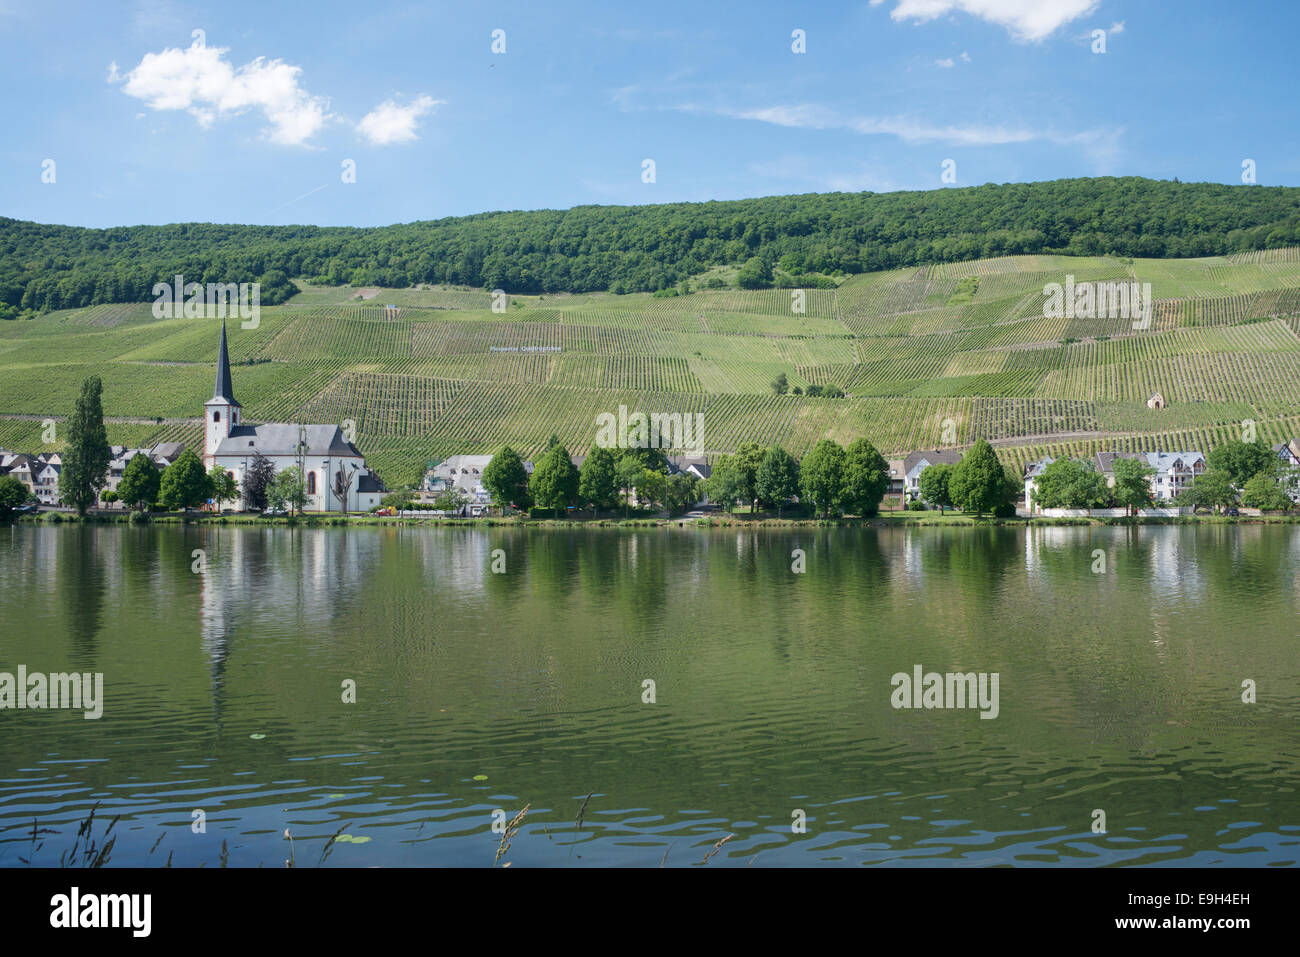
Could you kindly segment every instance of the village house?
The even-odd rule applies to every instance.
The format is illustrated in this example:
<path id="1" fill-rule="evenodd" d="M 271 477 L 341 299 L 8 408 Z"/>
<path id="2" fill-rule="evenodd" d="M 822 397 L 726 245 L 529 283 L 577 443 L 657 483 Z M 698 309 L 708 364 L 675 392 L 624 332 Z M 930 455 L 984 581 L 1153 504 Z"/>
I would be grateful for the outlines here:
<path id="1" fill-rule="evenodd" d="M 1285 466 L 1290 467 L 1300 466 L 1300 438 L 1293 438 L 1286 442 L 1273 445 L 1273 450 L 1279 457 Z"/>
<path id="2" fill-rule="evenodd" d="M 904 459 L 887 459 L 889 483 L 886 494 L 896 496 L 902 496 L 904 492 L 905 470 Z"/>
<path id="3" fill-rule="evenodd" d="M 214 395 L 204 404 L 205 438 L 203 462 L 206 469 L 219 466 L 232 473 L 241 488 L 254 458 L 258 453 L 268 460 L 276 473 L 295 467 L 301 467 L 306 488 L 306 511 L 322 512 L 344 510 L 364 511 L 376 506 L 387 491 L 378 475 L 369 469 L 361 452 L 346 439 L 338 425 L 269 423 L 252 425 L 241 422 L 242 407 L 233 395 L 225 325 L 223 321 L 219 348 Z M 343 489 L 343 499 L 336 493 L 336 483 Z"/>
<path id="4" fill-rule="evenodd" d="M 962 459 L 962 452 L 955 450 L 912 451 L 903 461 L 903 491 L 909 499 L 919 497 L 919 483 L 921 473 L 930 465 L 956 465 Z"/>
<path id="5" fill-rule="evenodd" d="M 1166 401 L 1161 393 L 1155 391 L 1148 399 L 1146 404 L 1148 408 L 1154 410 L 1166 408 Z"/>
<path id="6" fill-rule="evenodd" d="M 127 466 L 134 457 L 142 454 L 147 456 L 158 470 L 162 470 L 174 462 L 184 450 L 184 444 L 179 442 L 156 443 L 152 448 L 127 448 L 123 446 L 111 446 L 111 458 L 104 491 L 110 491 L 117 493 Z"/>
<path id="7" fill-rule="evenodd" d="M 452 455 L 436 464 L 426 472 L 422 485 L 422 490 L 440 496 L 453 489 L 465 497 L 465 505 L 486 507 L 491 504 L 491 495 L 482 482 L 482 475 L 492 460 L 493 455 Z M 523 461 L 525 471 L 531 475 L 533 468 L 533 462 Z"/>
<path id="8" fill-rule="evenodd" d="M 1037 490 L 1037 480 L 1045 468 L 1053 463 L 1055 460 L 1052 456 L 1027 464 L 1024 477 L 1024 488 L 1025 508 L 1031 512 L 1038 510 L 1035 505 L 1034 500 Z M 1111 481 L 1113 485 L 1113 475 Z"/>
<path id="9" fill-rule="evenodd" d="M 1119 458 L 1136 459 L 1155 472 L 1149 478 L 1153 498 L 1158 502 L 1166 502 L 1175 498 L 1188 488 L 1196 477 L 1206 471 L 1207 465 L 1204 454 L 1194 451 L 1175 452 L 1132 452 L 1128 453 L 1110 452 L 1097 453 L 1095 466 L 1106 478 L 1108 486 L 1114 487 L 1114 461 Z"/>

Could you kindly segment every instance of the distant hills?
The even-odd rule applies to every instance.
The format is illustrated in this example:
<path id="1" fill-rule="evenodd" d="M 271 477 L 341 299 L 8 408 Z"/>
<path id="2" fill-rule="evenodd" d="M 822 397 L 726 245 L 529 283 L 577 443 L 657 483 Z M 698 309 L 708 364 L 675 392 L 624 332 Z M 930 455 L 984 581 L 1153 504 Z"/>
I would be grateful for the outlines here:
<path id="1" fill-rule="evenodd" d="M 183 224 L 92 229 L 0 219 L 0 318 L 107 303 L 150 302 L 154 283 L 182 273 L 187 281 L 262 282 L 262 304 L 282 303 L 296 293 L 291 280 L 399 288 L 425 283 L 470 286 L 526 294 L 604 291 L 627 292 L 662 290 L 720 267 L 742 267 L 742 283 L 815 286 L 822 277 L 1019 254 L 1054 254 L 1157 258 L 1219 255 L 1300 244 L 1300 188 L 1186 183 L 1127 177 L 1078 179 L 909 192 L 804 194 L 734 201 L 501 212 L 372 228 Z"/>

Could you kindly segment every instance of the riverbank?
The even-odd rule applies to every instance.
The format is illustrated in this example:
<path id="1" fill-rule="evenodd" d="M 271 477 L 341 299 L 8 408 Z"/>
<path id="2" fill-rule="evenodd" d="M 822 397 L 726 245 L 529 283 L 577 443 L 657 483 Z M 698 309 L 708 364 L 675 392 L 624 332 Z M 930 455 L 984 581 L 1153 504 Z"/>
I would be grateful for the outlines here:
<path id="1" fill-rule="evenodd" d="M 827 527 L 933 527 L 1050 526 L 1279 525 L 1300 524 L 1300 514 L 1231 517 L 1218 515 L 1123 517 L 980 517 L 958 513 L 897 511 L 870 517 L 797 517 L 789 518 L 722 514 L 701 518 L 646 516 L 624 518 L 616 516 L 567 518 L 497 517 L 469 518 L 320 514 L 280 517 L 236 513 L 216 514 L 156 513 L 143 520 L 121 512 L 95 512 L 81 518 L 74 513 L 56 512 L 16 516 L 11 520 L 25 524 L 254 525 L 300 527 L 377 526 L 428 526 L 572 528 L 583 527 L 620 528 L 681 527 L 756 528 Z"/>

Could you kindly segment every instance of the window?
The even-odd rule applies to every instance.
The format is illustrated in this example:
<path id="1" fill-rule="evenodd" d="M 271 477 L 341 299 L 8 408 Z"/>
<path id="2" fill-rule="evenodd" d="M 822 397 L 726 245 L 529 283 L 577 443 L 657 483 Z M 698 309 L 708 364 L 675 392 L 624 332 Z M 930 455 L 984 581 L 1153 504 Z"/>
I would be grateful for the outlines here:
<path id="1" fill-rule="evenodd" d="M 220 422 L 220 411 L 214 411 L 213 418 L 213 422 Z"/>
<path id="2" fill-rule="evenodd" d="M 316 495 L 316 473 L 312 471 L 308 473 L 307 492 L 310 495 Z"/>

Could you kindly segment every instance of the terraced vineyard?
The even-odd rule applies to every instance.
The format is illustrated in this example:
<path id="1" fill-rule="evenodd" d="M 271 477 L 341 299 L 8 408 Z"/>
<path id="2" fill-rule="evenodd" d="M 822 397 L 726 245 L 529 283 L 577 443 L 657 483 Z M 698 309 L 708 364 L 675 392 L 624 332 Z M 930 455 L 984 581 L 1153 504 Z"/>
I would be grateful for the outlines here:
<path id="1" fill-rule="evenodd" d="M 853 276 L 834 290 L 703 290 L 681 296 L 607 295 L 512 296 L 497 313 L 488 291 L 440 288 L 400 290 L 307 287 L 285 306 L 263 308 L 256 328 L 228 324 L 235 390 L 248 421 L 353 421 L 359 445 L 391 485 L 416 480 L 426 461 L 457 452 L 490 452 L 507 442 L 534 456 L 555 433 L 577 454 L 591 448 L 598 414 L 620 410 L 702 415 L 704 452 L 727 453 L 743 442 L 780 443 L 798 455 L 827 435 L 845 443 L 864 435 L 890 456 L 988 438 L 1009 462 L 1111 449 L 1208 448 L 1240 434 L 1245 419 L 1274 442 L 1300 432 L 1300 249 L 1283 249 L 1195 260 L 1125 260 L 1103 257 L 1020 256 Z M 86 376 L 101 375 L 111 442 L 137 445 L 170 440 L 200 442 L 199 410 L 211 392 L 219 321 L 206 319 L 156 320 L 148 304 L 93 307 L 0 324 L 0 447 L 40 452 L 43 418 L 65 419 Z M 1044 285 L 1074 281 L 1150 283 L 1154 306 L 1150 327 L 1136 330 L 1129 319 L 1045 318 Z M 848 395 L 840 399 L 774 394 L 769 383 L 784 372 L 790 387 L 837 386 Z M 1165 396 L 1167 409 L 1147 408 L 1152 392 Z"/>

